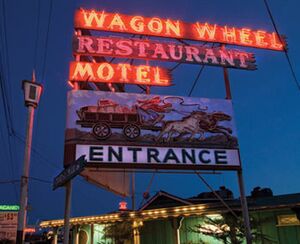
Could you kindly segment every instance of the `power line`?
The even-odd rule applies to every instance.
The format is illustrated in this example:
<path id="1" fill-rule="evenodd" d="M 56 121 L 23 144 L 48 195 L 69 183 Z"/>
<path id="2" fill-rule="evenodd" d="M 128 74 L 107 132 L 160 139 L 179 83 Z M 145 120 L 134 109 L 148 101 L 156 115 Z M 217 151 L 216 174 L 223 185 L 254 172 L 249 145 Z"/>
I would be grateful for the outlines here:
<path id="1" fill-rule="evenodd" d="M 205 67 L 205 66 L 203 63 L 194 81 L 191 89 L 188 95 L 189 97 L 191 96 L 194 89 L 203 71 Z M 189 45 L 189 44 L 181 40 L 181 42 L 187 45 Z M 206 42 L 205 42 L 201 45 L 204 46 L 208 43 Z M 212 47 L 214 47 L 214 44 L 212 44 Z"/>
<path id="2" fill-rule="evenodd" d="M 41 76 L 41 83 L 43 83 L 45 78 L 46 64 L 47 60 L 48 48 L 49 30 L 50 32 L 51 19 L 53 6 L 53 2 L 54 1 L 50 0 L 50 4 L 49 9 L 47 26 L 45 42 L 43 59 L 42 58 Z M 39 129 L 41 113 L 40 109 L 37 110 L 36 128 L 37 132 Z M 39 34 L 38 35 L 39 27 L 39 21 L 40 11 L 38 12 L 37 23 L 37 30 L 36 45 L 37 43 L 37 42 Z M 35 48 L 37 49 L 37 45 Z M 40 10 L 40 5 L 39 8 Z M 35 61 L 36 63 L 36 58 Z"/>
<path id="3" fill-rule="evenodd" d="M 0 88 L 2 95 L 1 97 L 2 99 L 4 114 L 6 126 L 8 134 L 10 135 L 12 134 L 12 130 L 10 124 L 8 104 L 7 99 L 5 85 L 4 77 L 2 76 L 3 72 L 1 72 L 0 75 Z M 0 64 L 2 70 L 2 63 L 0 59 Z"/>
<path id="4" fill-rule="evenodd" d="M 267 0 L 264 0 L 265 8 L 266 6 L 267 11 L 272 23 L 274 29 L 277 35 L 279 40 L 283 46 L 286 58 L 291 72 L 295 83 L 299 91 L 300 89 L 300 84 L 298 80 L 294 69 L 292 64 L 287 50 L 281 38 L 277 27 L 271 11 L 268 3 Z"/>
<path id="5" fill-rule="evenodd" d="M 51 0 L 50 1 L 49 11 L 48 18 L 48 22 L 46 34 L 46 38 L 44 50 L 43 64 L 42 69 L 42 83 L 44 80 L 45 72 L 47 56 L 48 45 L 49 33 L 51 21 L 53 1 Z"/>
<path id="6" fill-rule="evenodd" d="M 178 66 L 182 64 L 180 61 L 179 63 L 178 63 L 171 68 L 170 67 L 170 71 L 171 71 L 175 70 Z"/>
<path id="7" fill-rule="evenodd" d="M 0 58 L 0 84 L 1 88 L 0 88 L 2 95 L 2 100 L 4 112 L 6 126 L 7 132 L 8 158 L 8 162 L 11 173 L 11 177 L 13 178 L 15 173 L 13 153 L 12 152 L 11 137 L 13 130 L 13 122 L 12 117 L 13 109 L 10 105 L 12 100 L 11 99 L 10 75 L 10 70 L 8 50 L 7 34 L 6 21 L 6 12 L 5 1 L 3 0 L 2 3 L 2 19 L 3 19 L 1 27 L 4 27 L 0 34 L 3 34 L 3 38 L 1 38 L 1 45 L 3 50 L 2 54 Z M 18 199 L 18 197 L 16 185 L 13 186 L 16 200 Z M 4 64 L 6 67 L 6 72 L 4 72 Z M 1 135 L 3 138 L 4 143 L 4 136 L 1 131 Z M 5 78 L 5 73 L 6 75 L 6 81 Z M 8 83 L 7 88 L 6 83 Z"/>
<path id="8" fill-rule="evenodd" d="M 6 90 L 5 96 L 8 103 L 6 104 L 7 108 L 8 117 L 10 125 L 13 127 L 13 121 L 12 119 L 10 106 L 12 99 L 11 100 L 12 94 L 11 96 L 10 77 L 10 65 L 8 51 L 7 33 L 6 22 L 6 13 L 5 0 L 2 1 L 3 15 L 2 13 L 3 21 L 3 34 L 4 40 L 3 47 L 4 45 L 5 54 L 3 55 L 4 61 L 6 65 L 6 76 L 7 88 L 6 87 L 6 83 L 4 84 L 5 92 Z M 4 75 L 4 71 L 2 69 L 2 71 Z M 8 99 L 7 97 L 8 95 Z"/>
<path id="9" fill-rule="evenodd" d="M 60 168 L 54 165 L 45 157 L 43 155 L 40 151 L 36 148 L 32 146 L 31 149 L 34 154 L 35 152 L 35 155 L 39 157 L 44 163 L 51 167 L 56 169 L 60 169 Z M 25 143 L 25 140 L 22 135 L 18 135 L 18 133 L 14 133 L 14 135 L 17 139 L 23 143 Z"/>
<path id="10" fill-rule="evenodd" d="M 194 81 L 191 89 L 188 95 L 190 97 L 199 79 L 204 69 L 205 65 L 202 65 Z"/>
<path id="11" fill-rule="evenodd" d="M 12 150 L 11 140 L 12 130 L 13 130 L 10 126 L 9 120 L 8 118 L 9 116 L 7 112 L 8 109 L 6 93 L 4 87 L 4 82 L 2 74 L 0 72 L 0 88 L 2 96 L 2 101 L 4 109 L 4 114 L 7 131 L 7 142 L 8 158 L 8 162 L 10 173 L 12 178 L 14 178 L 15 172 L 14 164 L 14 160 Z M 15 197 L 16 201 L 18 199 L 18 195 L 16 186 L 15 185 L 13 186 L 14 190 Z M 4 142 L 4 134 L 2 133 L 2 129 L 0 129 L 1 130 L 1 134 L 2 142 Z M 0 59 L 0 65 L 2 69 L 2 63 Z"/>
<path id="12" fill-rule="evenodd" d="M 8 56 L 6 34 L 6 29 L 5 12 L 4 8 L 5 10 L 4 0 L 2 3 L 2 8 L 3 12 L 2 14 L 3 22 L 2 20 L 3 26 L 3 32 L 2 30 L 3 36 L 3 40 L 1 37 L 1 41 L 2 49 L 6 51 L 0 52 L 1 56 L 0 63 L 1 69 L 0 80 L 1 84 L 2 100 L 4 108 L 4 113 L 6 122 L 6 126 L 9 134 L 13 133 L 12 132 L 11 125 L 12 127 L 12 122 L 10 110 L 9 106 L 10 106 L 8 95 L 11 92 L 7 89 L 5 80 L 6 79 L 9 86 L 9 62 L 6 60 Z M 6 63 L 6 68 L 7 72 L 4 71 L 4 67 Z M 7 78 L 5 78 L 5 74 L 6 73 Z"/>
<path id="13" fill-rule="evenodd" d="M 50 184 L 54 183 L 52 181 L 39 178 L 35 177 L 28 177 L 29 180 L 31 180 L 40 182 Z M 1 182 L 0 180 L 0 184 L 14 184 L 20 182 L 20 180 L 2 180 Z"/>
<path id="14" fill-rule="evenodd" d="M 52 184 L 52 181 L 42 179 L 35 177 L 28 177 L 29 179 L 40 182 L 50 184 Z"/>
<path id="15" fill-rule="evenodd" d="M 195 173 L 198 177 L 211 191 L 215 196 L 228 210 L 234 217 L 238 219 L 238 216 L 236 214 L 230 207 L 223 199 L 209 184 L 204 178 L 205 177 L 202 177 L 200 173 L 195 172 Z"/>
<path id="16" fill-rule="evenodd" d="M 155 171 L 152 175 L 152 176 L 148 185 L 145 192 L 143 192 L 149 194 L 151 186 L 154 180 L 155 174 L 156 173 Z M 145 198 L 143 197 L 141 202 L 140 203 L 139 208 L 142 206 L 145 200 Z"/>
<path id="17" fill-rule="evenodd" d="M 20 180 L 3 180 L 5 181 L 0 181 L 0 184 L 14 184 L 20 182 Z"/>

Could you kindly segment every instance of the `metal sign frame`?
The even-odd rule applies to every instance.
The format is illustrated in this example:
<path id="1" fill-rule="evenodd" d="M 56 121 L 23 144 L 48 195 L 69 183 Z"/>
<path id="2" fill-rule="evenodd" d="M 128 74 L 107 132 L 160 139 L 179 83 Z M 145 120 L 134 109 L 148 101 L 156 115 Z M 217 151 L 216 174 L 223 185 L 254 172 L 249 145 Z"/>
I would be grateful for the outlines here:
<path id="1" fill-rule="evenodd" d="M 287 44 L 284 36 L 280 36 L 275 32 L 269 32 L 258 30 L 252 30 L 248 28 L 239 28 L 224 26 L 219 26 L 215 24 L 203 23 L 198 22 L 194 23 L 187 23 L 177 20 L 164 19 L 155 17 L 151 18 L 140 16 L 132 16 L 113 13 L 109 13 L 101 11 L 79 9 L 75 13 L 74 25 L 76 30 L 75 35 L 79 36 L 84 32 L 86 33 L 92 30 L 142 35 L 161 37 L 174 38 L 181 42 L 185 39 L 214 43 L 219 43 L 280 51 L 287 51 Z M 242 167 L 231 169 L 237 172 L 238 182 L 241 202 L 246 233 L 246 238 L 247 244 L 252 243 L 249 216 L 242 173 Z M 66 187 L 65 230 L 64 243 L 68 243 L 69 223 L 70 214 L 71 194 L 72 189 L 71 185 L 71 181 L 68 181 Z M 225 66 L 223 69 L 226 93 L 226 99 L 231 100 L 231 96 L 230 85 L 227 68 Z M 103 62 L 104 58 L 95 57 L 91 55 L 92 62 Z M 75 53 L 77 63 L 81 61 L 81 56 L 87 56 L 80 53 Z M 83 86 L 77 82 L 73 82 L 73 89 L 79 89 Z M 139 85 L 147 94 L 151 94 L 149 86 L 144 87 Z M 115 88 L 109 83 L 107 83 L 108 90 L 115 91 Z M 124 87 L 120 90 L 125 91 Z M 70 148 L 74 147 L 71 144 Z M 183 36 L 183 30 L 185 31 Z"/>

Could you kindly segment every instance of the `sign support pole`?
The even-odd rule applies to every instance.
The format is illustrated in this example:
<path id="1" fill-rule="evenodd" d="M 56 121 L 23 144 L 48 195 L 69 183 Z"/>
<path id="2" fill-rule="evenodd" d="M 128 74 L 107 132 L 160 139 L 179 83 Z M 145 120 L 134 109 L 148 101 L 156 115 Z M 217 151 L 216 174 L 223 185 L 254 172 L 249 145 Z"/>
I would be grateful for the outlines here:
<path id="1" fill-rule="evenodd" d="M 243 216 L 245 228 L 246 236 L 246 240 L 247 244 L 251 244 L 252 242 L 251 230 L 249 217 L 249 213 L 248 209 L 247 202 L 244 189 L 244 183 L 243 179 L 242 170 L 238 170 L 237 173 L 239 185 L 240 194 L 242 209 Z"/>
<path id="2" fill-rule="evenodd" d="M 224 79 L 225 83 L 226 95 L 226 99 L 231 100 L 232 100 L 231 92 L 230 83 L 228 72 L 228 69 L 227 68 L 223 68 Z"/>
<path id="3" fill-rule="evenodd" d="M 132 206 L 132 210 L 135 211 L 135 174 L 136 173 L 132 172 L 131 179 L 131 189 L 132 187 L 131 192 L 132 190 L 131 194 Z M 125 178 L 125 175 L 124 176 Z"/>
<path id="4" fill-rule="evenodd" d="M 243 178 L 242 171 L 241 169 L 237 171 L 238 180 L 240 195 L 241 204 L 243 217 L 245 229 L 246 240 L 247 244 L 251 244 L 252 242 L 251 229 L 250 225 L 249 214 L 246 197 L 244 187 L 244 183 Z M 223 68 L 224 79 L 225 83 L 226 95 L 226 99 L 231 100 L 232 100 L 230 84 L 230 82 L 227 68 Z"/>
<path id="5" fill-rule="evenodd" d="M 65 203 L 64 222 L 64 239 L 63 244 L 69 244 L 70 223 L 70 218 L 71 204 L 72 186 L 72 182 L 70 179 L 65 185 L 66 189 L 65 194 Z M 79 86 L 77 82 L 75 82 L 74 85 L 74 90 L 78 90 L 79 88 Z M 78 55 L 76 55 L 76 61 L 80 61 L 80 56 Z M 81 31 L 79 29 L 78 31 L 78 35 L 81 35 Z"/>
<path id="6" fill-rule="evenodd" d="M 69 240 L 70 224 L 70 218 L 71 202 L 72 188 L 72 184 L 71 180 L 67 182 L 65 186 L 66 188 L 65 204 L 64 221 L 64 244 L 69 244 Z"/>
<path id="7" fill-rule="evenodd" d="M 30 160 L 31 151 L 32 139 L 33 126 L 34 116 L 34 107 L 32 106 L 28 106 L 28 116 L 26 138 L 25 151 L 24 160 L 23 173 L 21 179 L 21 189 L 20 206 L 20 210 L 18 214 L 18 222 L 17 235 L 16 244 L 20 244 L 24 243 L 24 239 L 25 237 L 24 233 L 24 229 L 26 226 L 26 222 L 28 198 L 28 180 L 29 176 Z"/>

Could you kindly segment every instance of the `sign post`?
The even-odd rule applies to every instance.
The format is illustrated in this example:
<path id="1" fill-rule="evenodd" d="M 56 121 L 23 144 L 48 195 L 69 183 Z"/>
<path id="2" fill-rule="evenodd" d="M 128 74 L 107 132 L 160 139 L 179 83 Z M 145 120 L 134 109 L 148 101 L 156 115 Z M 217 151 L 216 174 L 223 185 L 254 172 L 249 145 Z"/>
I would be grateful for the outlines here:
<path id="1" fill-rule="evenodd" d="M 42 86 L 35 82 L 35 74 L 33 73 L 32 81 L 23 80 L 23 85 L 25 104 L 28 108 L 28 116 L 26 137 L 25 148 L 24 162 L 23 169 L 23 173 L 21 177 L 21 181 L 20 192 L 21 193 L 20 200 L 20 210 L 18 214 L 18 223 L 16 243 L 20 244 L 24 243 L 24 229 L 26 225 L 26 221 L 28 196 L 28 183 L 30 163 L 31 150 L 34 115 L 34 110 L 37 106 L 39 101 L 42 90 Z"/>
<path id="2" fill-rule="evenodd" d="M 238 170 L 237 172 L 239 188 L 240 192 L 241 203 L 245 229 L 246 240 L 247 244 L 251 244 L 252 242 L 251 227 L 250 225 L 249 214 L 246 197 L 245 194 L 243 178 L 242 174 L 242 170 Z"/>
<path id="3" fill-rule="evenodd" d="M 69 244 L 69 240 L 70 224 L 70 216 L 71 204 L 72 186 L 72 182 L 70 181 L 68 181 L 65 186 L 66 188 L 65 203 L 64 220 L 64 239 L 63 243 L 65 244 Z"/>
<path id="4" fill-rule="evenodd" d="M 82 172 L 86 164 L 85 155 L 81 156 L 60 173 L 57 177 L 54 178 L 53 186 L 53 190 L 57 189 L 59 187 L 65 186 L 66 188 L 65 202 L 64 223 L 64 244 L 68 244 L 69 243 L 70 221 L 71 199 L 72 191 L 72 182 L 71 180 L 81 172 Z"/>
<path id="5" fill-rule="evenodd" d="M 246 240 L 247 244 L 251 244 L 252 242 L 251 227 L 250 223 L 248 207 L 246 197 L 244 188 L 244 184 L 242 172 L 242 168 L 238 170 L 237 169 L 238 185 L 239 183 L 240 198 L 242 210 L 243 217 L 245 229 Z M 231 90 L 230 86 L 230 82 L 228 72 L 229 71 L 225 68 L 223 68 L 224 73 L 224 77 L 226 94 L 226 99 L 231 100 L 232 100 Z"/>

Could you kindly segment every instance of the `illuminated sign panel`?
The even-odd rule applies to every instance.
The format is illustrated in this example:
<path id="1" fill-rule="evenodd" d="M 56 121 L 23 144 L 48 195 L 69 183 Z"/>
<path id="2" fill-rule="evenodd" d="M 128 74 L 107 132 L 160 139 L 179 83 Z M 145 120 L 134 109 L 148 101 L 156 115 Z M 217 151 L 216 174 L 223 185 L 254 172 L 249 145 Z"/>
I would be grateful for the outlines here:
<path id="1" fill-rule="evenodd" d="M 15 208 L 12 209 L 14 210 L 0 211 L 0 240 L 7 240 L 7 242 L 11 241 L 11 243 L 15 243 L 17 231 L 17 228 L 18 214 Z M 6 205 L 5 205 L 3 206 L 8 206 Z"/>
<path id="2" fill-rule="evenodd" d="M 226 167 L 234 167 L 238 168 L 240 166 L 238 150 L 220 149 L 194 148 L 164 147 L 149 147 L 137 146 L 103 145 L 99 146 L 93 145 L 76 145 L 76 157 L 82 155 L 86 155 L 89 163 L 100 167 L 137 168 L 164 168 L 181 169 L 186 168 L 190 169 L 219 168 L 226 169 Z"/>
<path id="3" fill-rule="evenodd" d="M 84 154 L 87 161 L 87 167 L 91 166 L 125 168 L 150 168 L 187 169 L 236 169 L 240 167 L 237 136 L 233 120 L 233 111 L 231 101 L 223 99 L 213 99 L 158 95 L 76 90 L 68 93 L 67 121 L 65 142 L 65 166 Z"/>
<path id="4" fill-rule="evenodd" d="M 34 227 L 28 227 L 24 229 L 24 232 L 27 233 L 34 233 L 36 231 Z"/>
<path id="5" fill-rule="evenodd" d="M 206 23 L 198 22 L 192 23 L 188 23 L 177 20 L 166 19 L 155 17 L 132 16 L 115 13 L 110 13 L 103 11 L 88 10 L 84 9 L 80 9 L 75 12 L 75 17 L 74 24 L 75 28 L 106 31 L 113 32 L 128 33 L 142 35 L 158 36 L 163 37 L 194 40 L 200 41 L 221 43 L 259 48 L 282 51 L 286 48 L 284 39 L 281 35 L 280 40 L 275 32 L 268 32 L 261 30 L 253 30 L 249 28 L 239 28 Z"/>
<path id="6" fill-rule="evenodd" d="M 121 58 L 128 58 L 141 59 L 188 63 L 195 64 L 201 64 L 219 66 L 243 69 L 254 70 L 256 69 L 254 55 L 246 52 L 235 50 L 228 50 L 220 47 L 214 48 L 206 47 L 198 45 L 184 45 L 182 44 L 161 42 L 130 38 L 130 39 L 111 37 L 75 36 L 73 39 L 73 53 L 80 55 L 99 56 L 111 56 Z"/>
<path id="7" fill-rule="evenodd" d="M 137 84 L 141 85 L 158 86 L 167 86 L 171 85 L 171 75 L 168 70 L 159 67 L 155 67 L 144 65 L 134 66 L 129 64 L 123 63 L 116 64 L 106 63 L 73 62 L 72 62 L 71 61 L 69 71 L 69 81 L 90 82 L 119 83 Z"/>
<path id="8" fill-rule="evenodd" d="M 19 211 L 20 208 L 19 205 L 0 205 L 0 211 Z"/>

